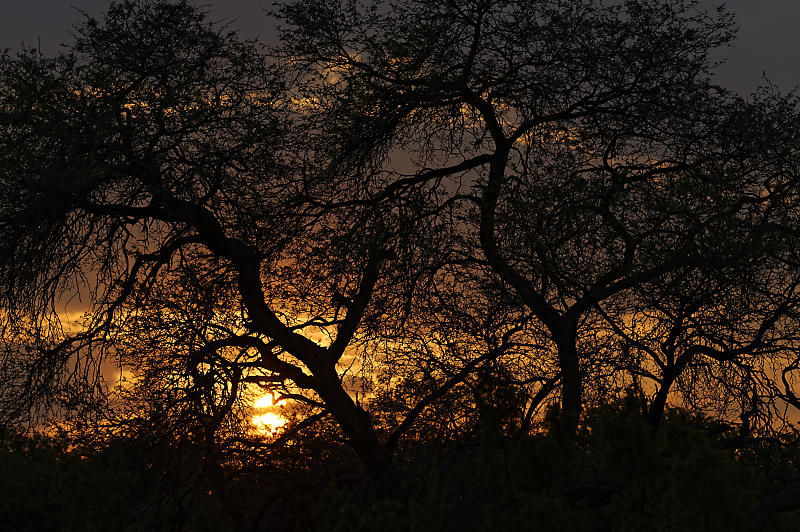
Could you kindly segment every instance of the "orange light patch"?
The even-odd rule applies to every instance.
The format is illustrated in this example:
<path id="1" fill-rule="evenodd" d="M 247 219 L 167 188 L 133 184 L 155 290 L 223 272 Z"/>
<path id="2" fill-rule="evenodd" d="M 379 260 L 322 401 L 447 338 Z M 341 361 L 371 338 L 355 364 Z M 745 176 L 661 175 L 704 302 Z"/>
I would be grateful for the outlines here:
<path id="1" fill-rule="evenodd" d="M 279 412 L 269 411 L 276 406 L 274 398 L 270 393 L 257 399 L 254 403 L 254 408 L 260 410 L 268 410 L 252 417 L 251 423 L 255 428 L 256 432 L 262 435 L 273 435 L 288 422 Z"/>

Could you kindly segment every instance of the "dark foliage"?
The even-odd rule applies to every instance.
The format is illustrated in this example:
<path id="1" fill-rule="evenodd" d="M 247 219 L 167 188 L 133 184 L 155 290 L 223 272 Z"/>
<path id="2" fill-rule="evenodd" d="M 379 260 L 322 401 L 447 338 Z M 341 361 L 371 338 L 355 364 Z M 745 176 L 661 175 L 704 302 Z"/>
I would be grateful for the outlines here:
<path id="1" fill-rule="evenodd" d="M 6 481 L 2 488 L 3 527 L 15 530 L 170 530 L 195 531 L 210 530 L 362 531 L 577 530 L 795 530 L 800 520 L 798 509 L 786 510 L 785 499 L 796 494 L 800 468 L 800 441 L 796 437 L 779 443 L 763 442 L 732 450 L 727 432 L 716 423 L 670 409 L 658 433 L 642 417 L 636 400 L 591 412 L 591 432 L 581 435 L 578 448 L 567 450 L 552 437 L 540 436 L 502 442 L 490 431 L 441 453 L 441 448 L 412 448 L 413 459 L 398 471 L 402 488 L 391 496 L 377 496 L 371 485 L 341 472 L 356 464 L 343 462 L 338 473 L 313 462 L 297 469 L 273 467 L 247 471 L 228 469 L 215 478 L 187 448 L 176 461 L 175 449 L 156 453 L 135 443 L 119 441 L 89 458 L 68 450 L 55 439 L 7 437 L 3 440 L 0 468 Z"/>

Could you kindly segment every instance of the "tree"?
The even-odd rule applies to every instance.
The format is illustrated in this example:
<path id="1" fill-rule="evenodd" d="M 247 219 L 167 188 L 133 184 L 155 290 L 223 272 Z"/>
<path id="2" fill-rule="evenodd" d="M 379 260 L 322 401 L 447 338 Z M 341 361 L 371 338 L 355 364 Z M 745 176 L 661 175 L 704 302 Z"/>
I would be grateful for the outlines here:
<path id="1" fill-rule="evenodd" d="M 319 132 L 313 97 L 304 99 L 305 84 L 253 42 L 243 42 L 187 3 L 142 0 L 114 3 L 100 22 L 90 18 L 76 29 L 76 41 L 55 59 L 30 49 L 0 61 L 2 224 L 3 423 L 43 415 L 63 424 L 72 420 L 78 431 L 110 431 L 172 441 L 183 438 L 213 454 L 233 441 L 256 446 L 247 427 L 254 386 L 306 406 L 310 413 L 288 436 L 326 415 L 333 417 L 374 480 L 391 470 L 391 450 L 421 411 L 485 362 L 506 351 L 504 334 L 484 354 L 472 348 L 454 374 L 442 378 L 383 442 L 358 394 L 369 382 L 350 382 L 351 368 L 367 365 L 359 354 L 371 349 L 365 339 L 391 337 L 409 321 L 415 283 L 440 256 L 417 253 L 418 243 L 447 237 L 436 232 L 408 231 L 426 220 L 407 207 L 416 199 L 404 193 L 402 204 L 362 202 L 365 188 L 334 159 Z M 379 158 L 368 152 L 359 167 L 380 176 Z M 108 374 L 113 363 L 128 376 L 113 386 Z"/>
<path id="2" fill-rule="evenodd" d="M 387 458 L 364 412 L 347 393 L 335 368 L 362 321 L 386 253 L 379 212 L 349 211 L 350 221 L 337 211 L 307 216 L 299 196 L 304 189 L 302 153 L 296 159 L 292 104 L 279 68 L 270 63 L 255 43 L 243 42 L 184 2 L 142 2 L 112 4 L 102 22 L 89 18 L 79 29 L 72 49 L 50 60 L 33 50 L 2 58 L 2 228 L 4 415 L 27 414 L 44 399 L 57 398 L 70 411 L 108 397 L 102 381 L 103 361 L 116 360 L 133 371 L 135 381 L 124 392 L 145 406 L 144 413 L 135 410 L 116 422 L 133 429 L 142 423 L 149 431 L 161 427 L 172 436 L 182 433 L 213 448 L 215 432 L 243 405 L 244 387 L 249 383 L 310 392 L 313 398 L 297 394 L 301 400 L 321 402 L 340 424 L 373 476 L 386 467 Z M 65 302 L 79 300 L 85 313 L 77 330 L 64 325 Z M 329 342 L 310 340 L 313 331 L 334 330 Z M 318 255 L 344 245 L 330 262 L 321 263 Z"/>
<path id="3" fill-rule="evenodd" d="M 709 263 L 678 268 L 668 274 L 636 287 L 610 314 L 599 305 L 599 310 L 623 345 L 617 347 L 628 353 L 627 370 L 654 384 L 648 415 L 652 423 L 659 424 L 671 393 L 676 392 L 694 411 L 712 408 L 722 417 L 741 416 L 744 425 L 750 426 L 760 419 L 762 427 L 769 428 L 775 418 L 765 411 L 775 407 L 776 383 L 782 368 L 788 365 L 797 347 L 796 312 L 798 307 L 796 243 L 796 232 L 792 229 L 797 177 L 793 151 L 796 142 L 794 125 L 796 104 L 795 96 L 783 97 L 767 89 L 753 96 L 751 107 L 744 107 L 737 112 L 749 114 L 738 122 L 747 125 L 748 133 L 736 133 L 721 140 L 748 171 L 764 182 L 748 192 L 742 179 L 742 190 L 727 196 L 739 204 L 713 234 L 697 244 L 709 247 L 703 253 Z"/>
<path id="4" fill-rule="evenodd" d="M 627 313 L 647 314 L 696 286 L 679 282 L 723 272 L 759 271 L 758 293 L 781 294 L 793 309 L 796 299 L 786 283 L 795 277 L 796 105 L 772 95 L 759 104 L 746 102 L 711 83 L 709 51 L 732 38 L 731 18 L 723 11 L 709 16 L 687 1 L 638 0 L 610 6 L 591 1 L 402 1 L 389 10 L 381 3 L 295 1 L 278 8 L 285 27 L 281 48 L 269 52 L 210 22 L 186 1 L 136 0 L 112 5 L 101 22 L 87 18 L 71 47 L 54 59 L 30 50 L 0 59 L 0 264 L 3 354 L 3 423 L 42 413 L 96 429 L 188 440 L 211 456 L 232 443 L 259 446 L 245 426 L 254 387 L 300 403 L 307 413 L 276 445 L 325 416 L 332 417 L 375 481 L 391 477 L 393 451 L 416 422 L 448 424 L 455 410 L 467 416 L 446 438 L 492 419 L 496 431 L 529 430 L 538 407 L 560 387 L 559 435 L 567 443 L 574 441 L 588 389 L 603 387 L 628 360 Z M 771 310 L 790 321 L 797 313 L 771 301 L 730 319 L 758 314 L 773 329 Z M 112 361 L 131 374 L 112 387 L 104 374 Z M 735 297 L 740 284 L 721 283 L 703 297 Z M 373 403 L 376 374 L 395 395 Z M 751 266 L 774 254 L 778 268 Z"/>
<path id="5" fill-rule="evenodd" d="M 559 366 L 561 401 L 559 431 L 564 441 L 572 441 L 577 430 L 589 371 L 618 364 L 596 351 L 600 312 L 623 321 L 633 293 L 680 275 L 724 269 L 744 255 L 760 261 L 751 248 L 768 234 L 789 249 L 793 239 L 773 216 L 796 190 L 796 140 L 791 132 L 771 138 L 750 135 L 770 129 L 771 109 L 782 108 L 777 125 L 797 124 L 796 106 L 769 100 L 751 104 L 712 83 L 710 51 L 727 43 L 734 35 L 732 19 L 723 8 L 712 14 L 698 9 L 695 1 L 634 0 L 610 5 L 594 2 L 527 1 L 399 2 L 388 11 L 376 5 L 356 2 L 325 3 L 301 0 L 286 3 L 278 14 L 290 25 L 284 33 L 285 52 L 300 69 L 320 69 L 314 89 L 326 114 L 331 144 L 349 151 L 382 149 L 390 162 L 409 160 L 421 170 L 409 178 L 398 172 L 377 199 L 396 193 L 399 187 L 424 189 L 435 204 L 426 208 L 460 237 L 458 254 L 489 270 L 492 279 L 506 286 L 543 326 Z M 370 143 L 355 134 L 355 143 L 341 137 L 362 131 Z"/>

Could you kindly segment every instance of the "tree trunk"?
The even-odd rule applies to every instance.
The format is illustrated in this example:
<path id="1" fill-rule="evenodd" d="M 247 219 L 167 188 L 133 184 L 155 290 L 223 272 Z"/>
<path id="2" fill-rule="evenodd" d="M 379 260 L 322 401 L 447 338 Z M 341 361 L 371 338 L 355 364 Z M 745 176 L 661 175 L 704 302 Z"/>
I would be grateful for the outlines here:
<path id="1" fill-rule="evenodd" d="M 580 370 L 577 346 L 577 335 L 575 326 L 568 326 L 554 336 L 558 350 L 559 364 L 561 369 L 562 391 L 561 408 L 557 428 L 557 436 L 562 443 L 572 445 L 576 440 L 580 416 L 582 408 L 582 376 Z"/>
<path id="2" fill-rule="evenodd" d="M 662 421 L 670 389 L 674 381 L 674 376 L 665 372 L 665 373 L 661 381 L 661 385 L 647 410 L 647 420 L 654 428 L 658 428 Z"/>
<path id="3" fill-rule="evenodd" d="M 380 486 L 384 485 L 393 478 L 393 471 L 391 454 L 387 448 L 380 443 L 368 414 L 356 404 L 343 388 L 335 371 L 331 369 L 323 378 L 319 378 L 320 384 L 317 388 L 318 393 L 343 431 L 365 467 L 367 474 L 373 483 Z"/>

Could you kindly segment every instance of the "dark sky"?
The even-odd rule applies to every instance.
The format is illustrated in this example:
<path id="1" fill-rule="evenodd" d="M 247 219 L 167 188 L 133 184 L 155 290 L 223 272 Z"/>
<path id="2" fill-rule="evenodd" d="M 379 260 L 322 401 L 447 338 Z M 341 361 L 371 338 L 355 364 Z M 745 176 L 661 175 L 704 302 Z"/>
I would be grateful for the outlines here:
<path id="1" fill-rule="evenodd" d="M 741 93 L 749 93 L 760 84 L 763 72 L 782 89 L 790 89 L 800 84 L 800 0 L 730 0 L 726 3 L 735 13 L 740 28 L 739 37 L 732 48 L 724 50 L 722 54 L 728 61 L 717 70 L 717 82 Z M 43 51 L 51 54 L 58 49 L 58 45 L 69 40 L 69 28 L 83 18 L 76 8 L 82 9 L 93 15 L 98 15 L 110 0 L 0 0 L 3 7 L 0 19 L 0 48 L 17 49 L 22 42 L 34 46 L 39 38 Z M 273 35 L 272 22 L 262 11 L 262 7 L 270 7 L 274 0 L 198 0 L 196 4 L 208 6 L 216 19 L 233 19 L 233 25 L 246 37 L 260 36 L 268 40 Z M 712 9 L 720 0 L 700 0 L 702 5 Z"/>

